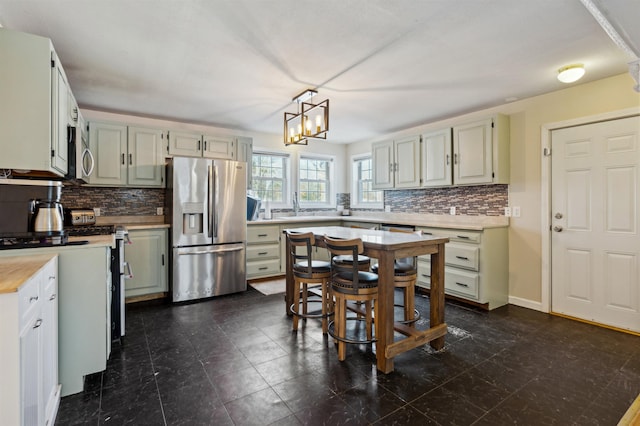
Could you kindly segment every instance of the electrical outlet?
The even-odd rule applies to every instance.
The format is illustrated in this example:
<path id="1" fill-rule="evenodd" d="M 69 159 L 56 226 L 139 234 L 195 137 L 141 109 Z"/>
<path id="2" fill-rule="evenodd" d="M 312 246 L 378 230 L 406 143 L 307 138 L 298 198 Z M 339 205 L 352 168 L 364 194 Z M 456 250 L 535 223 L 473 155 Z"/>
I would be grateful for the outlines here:
<path id="1" fill-rule="evenodd" d="M 504 215 L 507 217 L 511 217 L 512 215 L 512 211 L 511 207 L 505 207 L 504 210 Z"/>
<path id="2" fill-rule="evenodd" d="M 521 211 L 520 206 L 514 206 L 513 209 L 513 217 L 520 217 L 521 213 Z"/>
<path id="3" fill-rule="evenodd" d="M 385 206 L 385 212 L 390 213 L 391 211 L 391 206 Z"/>
<path id="4" fill-rule="evenodd" d="M 156 213 L 158 215 L 163 215 L 163 207 L 158 207 Z"/>
<path id="5" fill-rule="evenodd" d="M 100 208 L 94 208 L 94 213 L 96 217 L 100 216 L 101 214 Z"/>
<path id="6" fill-rule="evenodd" d="M 450 215 L 456 215 L 456 207 L 450 207 Z"/>

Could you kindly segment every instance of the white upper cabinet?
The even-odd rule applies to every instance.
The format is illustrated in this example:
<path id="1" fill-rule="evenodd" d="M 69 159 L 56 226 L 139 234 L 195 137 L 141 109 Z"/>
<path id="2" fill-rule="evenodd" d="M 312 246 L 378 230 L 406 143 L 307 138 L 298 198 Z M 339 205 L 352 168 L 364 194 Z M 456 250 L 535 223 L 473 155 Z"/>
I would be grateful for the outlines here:
<path id="1" fill-rule="evenodd" d="M 0 168 L 46 172 L 58 176 L 64 176 L 67 171 L 67 139 L 68 111 L 68 100 L 69 86 L 62 66 L 49 39 L 38 36 L 0 28 L 0 105 L 2 152 L 0 159 Z"/>
<path id="2" fill-rule="evenodd" d="M 236 156 L 236 138 L 232 136 L 203 135 L 195 133 L 169 131 L 169 139 L 168 154 L 171 156 L 185 156 L 224 159 L 235 160 Z"/>
<path id="3" fill-rule="evenodd" d="M 203 157 L 233 160 L 236 158 L 235 145 L 235 137 L 221 136 L 203 135 Z"/>
<path id="4" fill-rule="evenodd" d="M 509 117 L 499 114 L 494 117 L 453 127 L 453 183 L 457 185 L 509 183 Z"/>
<path id="5" fill-rule="evenodd" d="M 236 137 L 236 161 L 242 161 L 247 163 L 247 190 L 252 188 L 252 137 Z"/>
<path id="6" fill-rule="evenodd" d="M 423 144 L 423 158 L 422 165 L 423 187 L 429 187 L 448 186 L 453 184 L 452 166 L 453 156 L 452 158 L 451 128 L 447 128 L 442 130 L 426 134 L 422 136 Z"/>
<path id="7" fill-rule="evenodd" d="M 95 159 L 95 168 L 88 180 L 89 185 L 144 187 L 163 187 L 165 171 L 164 162 L 164 132 L 159 129 L 128 126 L 121 124 L 90 122 L 89 127 L 89 143 Z"/>
<path id="8" fill-rule="evenodd" d="M 373 176 L 373 189 L 414 188 L 420 186 L 420 166 L 421 162 L 420 141 L 420 137 L 418 136 L 398 140 L 375 143 L 372 146 Z"/>

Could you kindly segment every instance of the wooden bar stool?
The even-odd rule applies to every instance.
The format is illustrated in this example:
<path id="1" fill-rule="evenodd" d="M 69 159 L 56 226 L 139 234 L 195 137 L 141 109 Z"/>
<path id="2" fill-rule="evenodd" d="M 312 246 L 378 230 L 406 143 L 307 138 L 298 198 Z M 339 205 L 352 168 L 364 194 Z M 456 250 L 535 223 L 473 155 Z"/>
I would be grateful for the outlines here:
<path id="1" fill-rule="evenodd" d="M 321 318 L 323 335 L 328 333 L 328 317 L 333 315 L 333 299 L 330 287 L 328 283 L 331 276 L 331 270 L 329 262 L 312 259 L 312 249 L 315 243 L 314 233 L 304 233 L 286 232 L 289 240 L 291 249 L 290 254 L 295 288 L 293 296 L 293 303 L 290 307 L 293 317 L 293 330 L 297 332 L 299 318 Z M 319 302 L 321 306 L 320 314 L 316 311 L 309 312 L 308 307 L 311 302 Z M 318 287 L 320 284 L 320 294 L 314 293 L 312 287 Z M 298 250 L 299 246 L 305 249 Z M 302 312 L 299 311 L 302 305 Z"/>
<path id="2" fill-rule="evenodd" d="M 398 322 L 406 324 L 414 324 L 420 317 L 420 312 L 415 309 L 415 287 L 417 280 L 417 258 L 412 258 L 396 259 L 394 263 L 394 288 L 398 288 L 402 290 L 403 294 L 403 305 L 393 305 L 403 307 L 403 320 Z M 422 236 L 422 231 L 408 231 L 397 229 L 391 229 L 391 232 L 396 232 L 415 233 Z M 378 264 L 374 264 L 371 269 L 373 273 L 378 273 Z"/>
<path id="3" fill-rule="evenodd" d="M 373 327 L 374 323 L 373 318 L 377 316 L 378 278 L 377 274 L 359 270 L 356 261 L 349 264 L 333 262 L 337 256 L 351 256 L 354 260 L 364 251 L 362 239 L 352 239 L 348 240 L 336 239 L 325 236 L 324 239 L 331 256 L 331 288 L 335 301 L 335 316 L 329 327 L 329 333 L 338 343 L 338 360 L 343 361 L 346 357 L 346 343 L 365 344 L 375 342 Z M 364 319 L 366 326 L 366 339 L 360 340 L 347 338 L 347 302 L 361 303 L 364 307 Z M 358 316 L 355 320 L 362 320 Z"/>

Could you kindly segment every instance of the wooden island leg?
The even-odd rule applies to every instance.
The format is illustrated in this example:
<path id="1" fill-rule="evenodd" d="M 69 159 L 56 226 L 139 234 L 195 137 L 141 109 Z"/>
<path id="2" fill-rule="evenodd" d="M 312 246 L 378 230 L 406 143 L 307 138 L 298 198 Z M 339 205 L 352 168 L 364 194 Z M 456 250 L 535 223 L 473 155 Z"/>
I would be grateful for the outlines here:
<path id="1" fill-rule="evenodd" d="M 291 247 L 290 242 L 285 233 L 284 237 L 286 241 L 286 266 L 285 275 L 286 289 L 284 298 L 285 302 L 285 308 L 287 316 L 293 316 L 290 310 L 290 306 L 292 305 L 294 297 L 294 282 L 293 278 L 292 267 L 293 267 L 290 254 L 291 252 Z"/>
<path id="2" fill-rule="evenodd" d="M 445 256 L 445 244 L 438 244 L 438 248 L 437 252 L 431 255 L 431 268 L 430 301 L 430 327 L 432 328 L 445 322 L 445 288 L 444 284 Z M 429 345 L 438 351 L 444 347 L 445 337 L 443 336 L 431 341 Z"/>
<path id="3" fill-rule="evenodd" d="M 376 350 L 377 368 L 384 373 L 389 373 L 393 371 L 394 367 L 393 357 L 387 359 L 386 354 L 387 346 L 394 342 L 394 255 L 392 251 L 382 251 L 378 258 L 379 265 L 378 274 L 378 301 L 379 307 L 378 312 L 379 318 L 375 318 L 376 336 Z"/>

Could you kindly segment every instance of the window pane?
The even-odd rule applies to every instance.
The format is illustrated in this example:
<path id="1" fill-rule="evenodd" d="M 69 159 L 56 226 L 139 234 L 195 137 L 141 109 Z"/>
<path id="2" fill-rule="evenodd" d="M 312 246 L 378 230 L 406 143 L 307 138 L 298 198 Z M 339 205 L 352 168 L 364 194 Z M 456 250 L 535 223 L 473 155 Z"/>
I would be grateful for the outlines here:
<path id="1" fill-rule="evenodd" d="M 254 152 L 252 160 L 252 171 L 253 187 L 258 196 L 264 201 L 272 201 L 282 203 L 285 199 L 285 195 L 287 186 L 286 175 L 286 167 L 288 160 L 286 156 L 264 153 Z"/>

